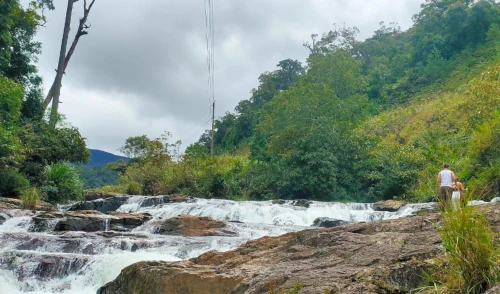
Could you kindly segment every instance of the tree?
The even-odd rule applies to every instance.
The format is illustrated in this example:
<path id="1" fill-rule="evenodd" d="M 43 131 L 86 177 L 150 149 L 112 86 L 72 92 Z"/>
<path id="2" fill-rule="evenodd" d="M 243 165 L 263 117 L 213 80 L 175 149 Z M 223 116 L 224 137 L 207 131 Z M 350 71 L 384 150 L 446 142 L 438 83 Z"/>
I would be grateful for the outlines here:
<path id="1" fill-rule="evenodd" d="M 280 93 L 265 107 L 264 120 L 258 124 L 258 130 L 264 135 L 253 143 L 251 153 L 261 159 L 264 152 L 269 156 L 268 170 L 274 173 L 267 176 L 274 180 L 277 173 L 279 178 L 271 183 L 280 197 L 311 198 L 329 200 L 347 198 L 347 191 L 354 191 L 358 185 L 352 167 L 353 157 L 356 153 L 356 146 L 350 143 L 349 133 L 364 116 L 367 100 L 363 92 L 363 80 L 360 74 L 360 63 L 343 49 L 322 55 L 313 56 L 310 60 L 310 69 L 296 86 Z M 268 148 L 266 152 L 262 151 L 263 146 Z"/>
<path id="2" fill-rule="evenodd" d="M 59 105 L 60 90 L 62 86 L 62 78 L 68 64 L 75 50 L 81 36 L 88 34 L 88 31 L 85 30 L 91 27 L 86 23 L 91 9 L 95 2 L 95 0 L 91 0 L 90 4 L 87 7 L 87 0 L 84 0 L 83 11 L 83 17 L 80 19 L 78 28 L 71 46 L 68 52 L 66 52 L 71 22 L 73 8 L 73 4 L 79 0 L 68 0 L 68 4 L 66 14 L 65 21 L 58 64 L 54 81 L 45 99 L 44 104 L 45 109 L 52 100 L 52 108 L 51 123 L 55 125 L 57 117 L 57 113 Z"/>

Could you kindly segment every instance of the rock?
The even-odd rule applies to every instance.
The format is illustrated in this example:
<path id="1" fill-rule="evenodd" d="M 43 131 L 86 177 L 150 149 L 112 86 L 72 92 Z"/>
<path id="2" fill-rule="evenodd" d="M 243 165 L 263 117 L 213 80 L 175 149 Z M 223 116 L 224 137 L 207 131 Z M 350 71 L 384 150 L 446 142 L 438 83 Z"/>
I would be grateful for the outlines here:
<path id="1" fill-rule="evenodd" d="M 91 201 L 99 199 L 105 199 L 115 197 L 125 196 L 125 195 L 118 193 L 110 192 L 106 192 L 98 190 L 84 190 L 84 195 L 85 201 Z"/>
<path id="2" fill-rule="evenodd" d="M 80 231 L 91 232 L 100 231 L 105 229 L 105 222 L 108 217 L 104 215 L 97 211 L 87 210 L 86 211 L 68 212 L 64 214 L 64 218 L 58 221 L 55 227 L 54 231 Z"/>
<path id="3" fill-rule="evenodd" d="M 109 214 L 102 214 L 101 212 L 92 210 L 81 211 L 57 212 L 46 213 L 33 217 L 34 227 L 33 225 L 32 231 L 40 232 L 47 231 L 76 231 L 93 232 L 109 230 L 114 230 L 122 232 L 129 231 L 143 224 L 153 217 L 147 213 L 123 213 L 113 212 Z"/>
<path id="4" fill-rule="evenodd" d="M 297 206 L 301 206 L 307 208 L 313 203 L 312 201 L 305 199 L 297 199 L 299 200 L 294 200 L 292 203 L 292 205 Z"/>
<path id="5" fill-rule="evenodd" d="M 377 211 L 386 211 L 391 212 L 398 211 L 402 206 L 406 205 L 406 202 L 402 201 L 394 200 L 384 200 L 386 201 L 381 201 L 377 202 L 373 205 L 373 209 Z"/>
<path id="6" fill-rule="evenodd" d="M 12 271 L 20 281 L 35 279 L 45 281 L 64 278 L 79 271 L 88 264 L 91 258 L 87 256 L 78 254 L 72 254 L 56 255 L 51 253 L 47 253 L 34 251 L 22 252 L 24 251 L 14 252 L 0 252 L 0 260 L 3 260 L 0 264 L 0 269 Z"/>
<path id="7" fill-rule="evenodd" d="M 0 225 L 1 225 L 8 219 L 10 219 L 10 216 L 8 214 L 1 212 L 0 213 Z"/>
<path id="8" fill-rule="evenodd" d="M 431 214 L 426 216 L 413 216 L 401 219 L 380 221 L 371 223 L 359 223 L 324 229 L 314 229 L 291 233 L 276 237 L 265 237 L 247 242 L 238 249 L 225 252 L 210 251 L 196 258 L 180 262 L 141 262 L 125 268 L 117 278 L 100 289 L 98 293 L 105 294 L 159 293 L 181 294 L 258 293 L 285 292 L 294 287 L 297 282 L 301 282 L 305 287 L 299 293 L 406 293 L 420 286 L 424 279 L 424 272 L 429 269 L 432 259 L 443 252 L 440 238 L 436 230 L 440 220 L 440 214 Z"/>
<path id="9" fill-rule="evenodd" d="M 341 226 L 349 224 L 349 222 L 347 221 L 336 219 L 325 217 L 319 217 L 315 219 L 312 226 L 323 227 L 327 228 L 332 227 Z"/>
<path id="10" fill-rule="evenodd" d="M 222 274 L 208 274 L 203 277 L 197 274 L 191 274 L 181 265 L 167 269 L 161 268 L 162 264 L 157 262 L 144 262 L 139 263 L 132 267 L 128 267 L 123 270 L 117 279 L 118 282 L 110 282 L 98 290 L 96 294 L 114 294 L 137 293 L 159 294 L 170 293 L 168 294 L 181 293 L 185 294 L 192 293 L 200 294 L 233 293 L 244 293 L 242 292 L 231 292 L 241 281 L 240 277 L 229 276 Z M 159 266 L 158 271 L 155 272 L 150 269 L 156 265 Z M 136 280 L 144 280 L 143 284 L 137 284 Z M 127 280 L 125 277 L 134 277 L 134 279 Z"/>
<path id="11" fill-rule="evenodd" d="M 227 230 L 222 229 L 227 225 L 222 221 L 215 220 L 209 217 L 192 216 L 183 214 L 175 217 L 164 220 L 155 220 L 151 223 L 152 227 L 150 230 L 152 233 L 164 235 L 200 236 L 233 236 L 237 233 Z"/>
<path id="12" fill-rule="evenodd" d="M 110 219 L 110 225 L 109 229 L 115 231 L 129 231 L 137 227 L 142 225 L 146 222 L 152 219 L 152 215 L 148 213 L 127 213 L 115 212 L 111 212 L 107 214 L 114 216 L 115 218 Z"/>
<path id="13" fill-rule="evenodd" d="M 179 262 L 140 262 L 123 269 L 118 278 L 104 286 L 97 292 L 103 294 L 129 294 L 142 293 L 161 294 L 165 293 L 176 294 L 218 294 L 229 293 L 236 294 L 271 293 L 284 293 L 293 288 L 297 282 L 301 282 L 304 286 L 299 293 L 416 293 L 426 281 L 425 275 L 435 266 L 435 258 L 443 256 L 443 248 L 440 237 L 436 229 L 442 226 L 440 213 L 430 213 L 424 216 L 415 216 L 399 219 L 365 223 L 359 223 L 324 229 L 314 229 L 291 233 L 276 237 L 265 237 L 247 242 L 238 249 L 225 252 L 210 251 L 196 258 Z M 486 217 L 496 231 L 500 226 L 500 203 L 481 206 L 487 212 Z M 499 293 L 500 289 L 494 288 L 487 293 Z"/>
<path id="14" fill-rule="evenodd" d="M 165 203 L 180 202 L 189 202 L 194 200 L 194 198 L 183 194 L 171 194 L 173 195 L 168 195 L 164 197 L 164 201 Z"/>
<path id="15" fill-rule="evenodd" d="M 272 199 L 272 204 L 277 204 L 282 205 L 286 203 L 286 200 L 278 199 L 274 199 L 273 201 Z"/>
<path id="16" fill-rule="evenodd" d="M 8 198 L 0 197 L 0 209 L 24 209 L 23 203 L 22 200 L 14 198 Z M 56 207 L 48 203 L 41 200 L 39 200 L 36 205 L 35 210 L 44 211 L 54 211 L 58 210 Z"/>
<path id="17" fill-rule="evenodd" d="M 489 202 L 494 203 L 500 202 L 500 197 L 496 197 L 494 198 Z"/>
<path id="18" fill-rule="evenodd" d="M 490 289 L 486 292 L 484 293 L 487 294 L 500 294 L 500 285 L 498 285 Z"/>
<path id="19" fill-rule="evenodd" d="M 130 196 L 111 196 L 105 198 L 97 199 L 89 201 L 79 202 L 72 205 L 66 210 L 70 211 L 93 210 L 100 211 L 98 212 L 106 213 L 111 211 L 115 211 L 121 206 L 126 203 Z"/>

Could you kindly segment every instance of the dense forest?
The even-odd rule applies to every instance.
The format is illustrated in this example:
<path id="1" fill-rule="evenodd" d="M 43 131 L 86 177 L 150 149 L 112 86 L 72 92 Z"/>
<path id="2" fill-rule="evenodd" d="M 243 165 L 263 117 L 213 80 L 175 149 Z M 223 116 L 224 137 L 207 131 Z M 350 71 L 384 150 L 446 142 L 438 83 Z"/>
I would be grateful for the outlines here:
<path id="1" fill-rule="evenodd" d="M 310 41 L 302 45 L 310 54 L 305 64 L 289 59 L 278 61 L 276 70 L 260 74 L 258 87 L 252 90 L 249 98 L 241 101 L 232 113 L 227 113 L 216 121 L 214 140 L 216 156 L 210 157 L 210 130 L 205 131 L 198 142 L 188 147 L 180 160 L 173 160 L 168 135 L 153 140 L 145 136 L 129 138 L 121 151 L 133 159 L 126 165 L 114 166 L 121 174 L 119 185 L 107 189 L 136 194 L 183 193 L 201 197 L 216 197 L 232 199 L 247 199 L 302 198 L 335 201 L 372 201 L 380 199 L 399 198 L 415 201 L 430 201 L 434 198 L 436 174 L 444 163 L 448 163 L 461 179 L 479 197 L 490 198 L 500 194 L 500 85 L 499 80 L 500 6 L 491 0 L 441 0 L 425 2 L 413 19 L 413 26 L 404 32 L 395 23 L 381 23 L 373 36 L 363 41 L 357 40 L 358 28 L 341 26 L 321 35 L 313 34 Z"/>
<path id="2" fill-rule="evenodd" d="M 52 203 L 57 203 L 79 199 L 83 196 L 83 185 L 75 170 L 68 162 L 87 162 L 89 156 L 84 139 L 77 129 L 66 123 L 61 116 L 49 123 L 43 103 L 44 96 L 42 86 L 42 80 L 37 70 L 37 56 L 41 51 L 41 44 L 35 40 L 36 33 L 45 20 L 42 12 L 46 9 L 54 9 L 52 0 L 33 1 L 24 7 L 18 0 L 2 0 L 0 4 L 0 195 L 13 196 L 21 196 L 28 204 L 41 198 Z"/>
<path id="3" fill-rule="evenodd" d="M 215 156 L 210 156 L 210 130 L 206 131 L 196 143 L 188 147 L 183 155 L 176 154 L 179 142 L 171 143 L 169 132 L 153 139 L 143 136 L 128 138 L 120 151 L 131 159 L 83 170 L 74 164 L 90 160 L 85 141 L 78 130 L 59 118 L 47 117 L 41 80 L 36 64 L 42 45 L 33 39 L 44 20 L 43 10 L 55 8 L 51 0 L 37 0 L 23 7 L 18 0 L 0 2 L 0 195 L 41 198 L 53 203 L 77 199 L 82 196 L 83 184 L 79 177 L 92 180 L 88 188 L 113 183 L 119 173 L 118 184 L 101 189 L 132 194 L 159 194 L 182 193 L 200 197 L 214 197 L 230 199 L 315 199 L 329 201 L 374 201 L 380 199 L 400 198 L 412 201 L 430 201 L 434 198 L 436 173 L 447 162 L 476 197 L 492 198 L 500 193 L 500 57 L 500 6 L 491 0 L 427 0 L 413 19 L 413 26 L 404 32 L 394 23 L 381 23 L 370 38 L 359 42 L 357 27 L 336 27 L 322 35 L 314 34 L 302 45 L 309 55 L 305 63 L 290 59 L 278 61 L 276 70 L 258 76 L 259 85 L 237 105 L 233 113 L 227 113 L 216 121 L 214 137 Z"/>

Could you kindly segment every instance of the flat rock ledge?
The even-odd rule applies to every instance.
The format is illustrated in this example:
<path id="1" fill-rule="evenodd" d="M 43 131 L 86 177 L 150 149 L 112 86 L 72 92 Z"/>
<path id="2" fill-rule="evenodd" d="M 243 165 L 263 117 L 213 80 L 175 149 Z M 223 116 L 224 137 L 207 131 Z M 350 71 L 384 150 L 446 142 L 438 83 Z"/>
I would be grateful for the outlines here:
<path id="1" fill-rule="evenodd" d="M 307 230 L 275 237 L 265 237 L 250 241 L 233 251 L 223 252 L 210 251 L 196 258 L 180 262 L 140 262 L 125 268 L 115 280 L 107 284 L 97 291 L 98 294 L 196 294 L 241 294 L 266 293 L 290 290 L 300 281 L 304 286 L 299 293 L 407 293 L 423 286 L 425 273 L 431 266 L 435 257 L 444 253 L 436 228 L 440 226 L 440 214 L 434 213 L 423 216 L 414 216 L 401 219 L 352 224 L 333 228 Z M 500 224 L 500 204 L 489 204 L 487 217 L 496 230 Z"/>
<path id="2" fill-rule="evenodd" d="M 15 198 L 10 198 L 0 197 L 0 209 L 24 209 L 23 203 L 22 200 Z M 44 211 L 56 211 L 57 209 L 56 207 L 46 202 L 39 200 L 36 206 L 33 210 Z"/>
<path id="3" fill-rule="evenodd" d="M 167 219 L 157 219 L 150 221 L 147 225 L 151 233 L 165 235 L 199 236 L 235 236 L 238 234 L 226 228 L 226 222 L 215 220 L 209 217 L 193 216 L 182 214 L 181 215 Z"/>
<path id="4" fill-rule="evenodd" d="M 147 213 L 126 213 L 112 212 L 108 214 L 102 214 L 101 212 L 92 210 L 83 210 L 85 211 L 53 212 L 47 212 L 33 217 L 34 225 L 32 229 L 34 231 L 78 231 L 91 232 L 112 230 L 115 231 L 129 231 L 143 224 L 153 217 Z"/>

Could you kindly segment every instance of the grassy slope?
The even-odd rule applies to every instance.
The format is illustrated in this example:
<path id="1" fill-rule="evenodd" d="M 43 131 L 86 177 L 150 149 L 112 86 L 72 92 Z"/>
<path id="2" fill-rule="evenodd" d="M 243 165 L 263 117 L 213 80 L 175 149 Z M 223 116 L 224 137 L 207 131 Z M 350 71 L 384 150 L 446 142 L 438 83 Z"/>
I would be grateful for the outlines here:
<path id="1" fill-rule="evenodd" d="M 497 44 L 491 43 L 475 50 L 467 50 L 455 58 L 450 64 L 454 69 L 444 83 L 432 85 L 423 89 L 412 101 L 409 105 L 389 110 L 371 118 L 361 128 L 362 133 L 380 140 L 376 148 L 372 149 L 372 154 L 376 156 L 390 152 L 398 155 L 400 159 L 410 158 L 409 161 L 419 162 L 413 166 L 418 169 L 418 176 L 407 180 L 412 181 L 413 190 L 409 193 L 410 198 L 421 201 L 430 200 L 434 194 L 435 180 L 436 175 L 443 163 L 450 163 L 452 167 L 457 173 L 459 177 L 465 177 L 466 181 L 475 177 L 471 165 L 474 157 L 478 155 L 474 147 L 474 140 L 484 132 L 479 126 L 492 121 L 495 117 L 494 110 L 498 111 L 500 90 L 498 86 L 498 75 L 494 76 L 489 84 L 483 81 L 486 74 L 499 71 L 499 57 Z"/>

